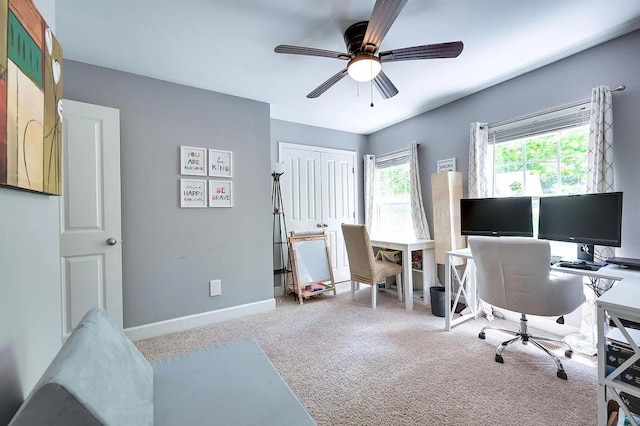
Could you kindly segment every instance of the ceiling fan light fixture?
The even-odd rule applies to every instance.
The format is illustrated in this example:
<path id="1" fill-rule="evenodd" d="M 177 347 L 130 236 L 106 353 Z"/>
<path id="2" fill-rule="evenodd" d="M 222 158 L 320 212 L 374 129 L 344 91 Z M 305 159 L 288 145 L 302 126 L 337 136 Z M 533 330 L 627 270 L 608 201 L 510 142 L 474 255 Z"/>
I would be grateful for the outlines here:
<path id="1" fill-rule="evenodd" d="M 375 56 L 368 54 L 360 54 L 349 61 L 347 68 L 348 73 L 355 81 L 362 82 L 367 82 L 375 78 L 381 70 L 381 60 Z"/>

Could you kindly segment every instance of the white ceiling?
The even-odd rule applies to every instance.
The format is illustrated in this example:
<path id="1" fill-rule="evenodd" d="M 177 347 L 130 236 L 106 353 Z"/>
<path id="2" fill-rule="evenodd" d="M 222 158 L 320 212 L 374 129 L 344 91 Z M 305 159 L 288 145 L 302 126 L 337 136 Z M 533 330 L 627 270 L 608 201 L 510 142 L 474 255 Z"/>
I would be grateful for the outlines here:
<path id="1" fill-rule="evenodd" d="M 383 64 L 383 69 L 399 90 L 399 94 L 388 100 L 382 99 L 374 88 L 374 108 L 370 107 L 370 84 L 361 82 L 358 96 L 356 83 L 347 76 L 317 99 L 307 99 L 305 95 L 345 66 L 345 61 L 327 58 L 277 54 L 273 50 L 276 45 L 288 44 L 346 52 L 342 36 L 344 29 L 354 22 L 369 19 L 375 0 L 56 0 L 57 36 L 68 59 L 269 103 L 272 118 L 358 133 L 367 134 L 591 47 L 640 27 L 640 0 L 409 0 L 383 41 L 381 50 L 461 40 L 465 48 L 458 58 L 409 61 Z"/>

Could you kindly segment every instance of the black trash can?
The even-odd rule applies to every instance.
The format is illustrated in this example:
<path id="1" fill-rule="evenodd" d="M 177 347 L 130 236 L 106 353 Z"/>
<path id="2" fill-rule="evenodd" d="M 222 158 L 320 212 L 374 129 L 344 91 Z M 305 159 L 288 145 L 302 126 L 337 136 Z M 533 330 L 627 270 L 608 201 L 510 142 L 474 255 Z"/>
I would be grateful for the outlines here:
<path id="1" fill-rule="evenodd" d="M 434 316 L 443 317 L 445 316 L 445 288 L 442 286 L 434 286 L 430 288 L 430 293 L 431 311 Z"/>

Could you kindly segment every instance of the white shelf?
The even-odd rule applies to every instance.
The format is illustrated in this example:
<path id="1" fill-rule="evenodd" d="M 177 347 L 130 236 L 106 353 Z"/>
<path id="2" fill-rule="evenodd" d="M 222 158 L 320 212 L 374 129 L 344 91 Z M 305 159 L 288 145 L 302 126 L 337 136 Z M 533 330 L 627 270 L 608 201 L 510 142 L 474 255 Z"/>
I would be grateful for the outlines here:
<path id="1" fill-rule="evenodd" d="M 614 268 L 601 268 L 607 272 L 624 272 L 625 277 L 622 281 L 616 284 L 609 290 L 597 299 L 598 321 L 597 319 L 598 337 L 598 425 L 603 426 L 607 425 L 607 398 L 619 399 L 618 392 L 623 391 L 640 398 L 640 388 L 618 380 L 613 376 L 613 372 L 606 375 L 606 349 L 607 335 L 619 340 L 625 337 L 618 330 L 607 333 L 609 318 L 614 318 L 640 322 L 640 291 L 640 271 L 621 271 Z M 635 330 L 629 334 L 635 340 Z M 638 358 L 636 353 L 632 358 Z M 631 350 L 635 349 L 630 345 Z"/>

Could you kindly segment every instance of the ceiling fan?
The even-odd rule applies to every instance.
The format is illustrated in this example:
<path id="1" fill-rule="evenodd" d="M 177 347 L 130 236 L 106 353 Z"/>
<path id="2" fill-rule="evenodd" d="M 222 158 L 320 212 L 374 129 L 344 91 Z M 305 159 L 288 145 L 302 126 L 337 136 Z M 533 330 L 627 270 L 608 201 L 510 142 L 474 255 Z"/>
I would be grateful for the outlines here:
<path id="1" fill-rule="evenodd" d="M 372 81 L 383 98 L 387 99 L 396 95 L 399 91 L 382 70 L 382 63 L 412 60 L 444 58 L 455 58 L 462 52 L 464 44 L 460 41 L 416 46 L 379 52 L 380 46 L 384 37 L 406 4 L 408 0 L 376 0 L 371 16 L 369 21 L 357 22 L 347 28 L 344 33 L 344 39 L 348 53 L 314 48 L 288 45 L 279 45 L 273 50 L 277 53 L 281 53 L 332 58 L 348 61 L 347 67 L 335 74 L 307 95 L 307 98 L 317 98 L 348 74 L 355 80 L 361 82 Z"/>

